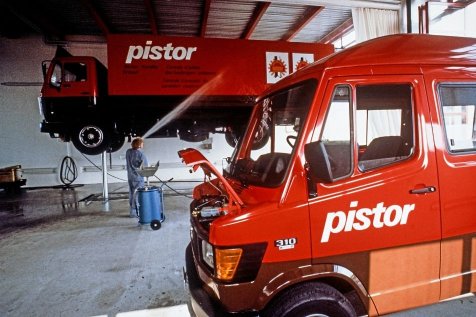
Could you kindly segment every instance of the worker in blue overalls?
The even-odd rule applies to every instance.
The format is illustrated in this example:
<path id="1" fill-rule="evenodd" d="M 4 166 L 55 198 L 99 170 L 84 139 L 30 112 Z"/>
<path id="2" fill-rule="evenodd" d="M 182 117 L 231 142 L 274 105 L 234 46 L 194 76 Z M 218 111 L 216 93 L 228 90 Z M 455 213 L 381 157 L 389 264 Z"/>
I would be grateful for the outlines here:
<path id="1" fill-rule="evenodd" d="M 136 218 L 138 214 L 137 205 L 137 195 L 133 195 L 138 188 L 144 187 L 144 179 L 137 171 L 141 166 L 148 167 L 148 162 L 146 156 L 141 150 L 144 146 L 144 142 L 142 138 L 135 138 L 131 144 L 131 148 L 126 151 L 126 160 L 129 190 L 130 217 Z"/>

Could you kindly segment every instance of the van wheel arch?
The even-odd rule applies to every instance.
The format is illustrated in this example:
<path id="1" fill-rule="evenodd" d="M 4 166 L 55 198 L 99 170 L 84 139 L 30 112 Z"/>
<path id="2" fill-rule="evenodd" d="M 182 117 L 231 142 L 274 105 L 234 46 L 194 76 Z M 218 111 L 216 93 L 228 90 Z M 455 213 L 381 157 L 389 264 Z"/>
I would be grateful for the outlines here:
<path id="1" fill-rule="evenodd" d="M 357 313 L 351 302 L 340 292 L 330 285 L 317 281 L 310 281 L 297 284 L 286 289 L 279 293 L 267 306 L 262 312 L 263 317 L 294 317 L 317 316 L 342 317 L 356 317 Z"/>
<path id="2" fill-rule="evenodd" d="M 368 293 L 362 293 L 362 290 L 352 281 L 347 280 L 346 276 L 336 276 L 329 272 L 329 275 L 316 279 L 308 279 L 294 282 L 290 284 L 285 288 L 280 290 L 273 295 L 271 297 L 269 301 L 265 303 L 265 307 L 263 308 L 263 312 L 267 311 L 272 304 L 280 299 L 285 294 L 291 290 L 295 289 L 304 284 L 311 284 L 316 283 L 319 285 L 325 285 L 331 287 L 344 296 L 351 305 L 357 316 L 367 315 L 370 303 L 370 299 L 366 301 Z"/>

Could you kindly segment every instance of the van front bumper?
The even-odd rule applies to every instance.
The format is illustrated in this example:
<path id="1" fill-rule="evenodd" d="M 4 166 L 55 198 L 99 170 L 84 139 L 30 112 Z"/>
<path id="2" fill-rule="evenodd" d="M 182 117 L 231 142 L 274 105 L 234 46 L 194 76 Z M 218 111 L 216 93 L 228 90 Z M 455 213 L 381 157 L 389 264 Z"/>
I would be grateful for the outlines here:
<path id="1" fill-rule="evenodd" d="M 253 311 L 247 312 L 229 312 L 223 309 L 221 305 L 205 291 L 204 284 L 199 277 L 195 265 L 191 245 L 189 244 L 186 249 L 185 259 L 186 265 L 184 272 L 184 280 L 188 287 L 191 296 L 191 304 L 189 307 L 192 316 L 201 317 L 215 317 L 224 316 L 255 317 L 259 316 L 258 312 Z"/>

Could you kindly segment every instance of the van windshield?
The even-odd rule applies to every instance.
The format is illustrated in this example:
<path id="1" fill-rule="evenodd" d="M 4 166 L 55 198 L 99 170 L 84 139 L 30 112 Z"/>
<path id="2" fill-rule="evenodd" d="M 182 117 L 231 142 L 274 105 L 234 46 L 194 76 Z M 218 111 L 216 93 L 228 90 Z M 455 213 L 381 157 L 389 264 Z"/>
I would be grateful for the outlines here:
<path id="1" fill-rule="evenodd" d="M 253 112 L 248 130 L 233 157 L 230 164 L 226 167 L 224 172 L 225 176 L 239 179 L 244 185 L 249 184 L 267 187 L 275 187 L 280 185 L 283 181 L 289 166 L 296 141 L 300 136 L 301 125 L 305 122 L 317 84 L 316 80 L 309 80 L 296 85 L 292 86 L 259 100 Z"/>

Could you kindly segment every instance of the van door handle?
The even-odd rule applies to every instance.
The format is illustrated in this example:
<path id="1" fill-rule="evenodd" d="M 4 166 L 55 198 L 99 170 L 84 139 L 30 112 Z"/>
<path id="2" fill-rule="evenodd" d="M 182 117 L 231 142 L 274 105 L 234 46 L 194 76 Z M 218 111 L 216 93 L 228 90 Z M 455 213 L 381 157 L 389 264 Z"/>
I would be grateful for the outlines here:
<path id="1" fill-rule="evenodd" d="M 410 190 L 410 193 L 413 194 L 423 194 L 436 192 L 436 188 L 433 186 L 428 186 L 426 187 L 415 189 Z"/>

